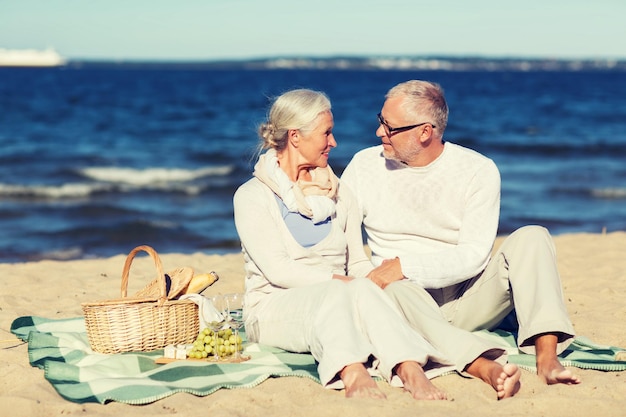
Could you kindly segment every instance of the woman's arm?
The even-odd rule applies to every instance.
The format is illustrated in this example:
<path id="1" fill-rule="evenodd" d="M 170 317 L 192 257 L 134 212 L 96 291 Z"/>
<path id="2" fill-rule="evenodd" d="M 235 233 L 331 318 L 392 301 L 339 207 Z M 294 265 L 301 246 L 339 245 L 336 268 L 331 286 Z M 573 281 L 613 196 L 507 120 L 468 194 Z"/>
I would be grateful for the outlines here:
<path id="1" fill-rule="evenodd" d="M 359 277 L 365 277 L 374 267 L 370 259 L 365 252 L 361 226 L 361 219 L 356 200 L 348 187 L 342 186 L 340 182 L 339 191 L 342 205 L 347 210 L 346 219 L 345 232 L 347 243 L 347 252 L 346 267 L 348 275 Z"/>
<path id="2" fill-rule="evenodd" d="M 272 192 L 259 182 L 252 180 L 239 188 L 234 196 L 234 215 L 236 228 L 243 246 L 251 260 L 269 282 L 276 286 L 287 288 L 305 286 L 331 279 L 334 272 L 331 265 L 326 262 L 323 257 L 309 252 L 305 256 L 304 251 L 299 259 L 294 259 L 288 245 L 298 245 L 288 232 L 279 213 L 278 207 Z"/>

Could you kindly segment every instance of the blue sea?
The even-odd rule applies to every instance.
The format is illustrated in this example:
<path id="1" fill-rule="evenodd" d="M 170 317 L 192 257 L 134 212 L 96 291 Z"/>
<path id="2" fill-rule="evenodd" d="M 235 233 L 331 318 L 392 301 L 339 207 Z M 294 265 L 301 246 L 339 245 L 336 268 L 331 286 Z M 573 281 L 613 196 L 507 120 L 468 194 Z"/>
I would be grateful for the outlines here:
<path id="1" fill-rule="evenodd" d="M 232 197 L 236 188 L 250 177 L 257 151 L 256 128 L 266 114 L 270 98 L 296 86 L 324 90 L 332 100 L 338 146 L 331 154 L 330 163 L 339 175 L 357 150 L 380 143 L 374 132 L 386 91 L 396 83 L 414 78 L 439 82 L 445 90 L 451 111 L 445 140 L 470 147 L 492 158 L 502 171 L 501 235 L 527 224 L 543 224 L 554 234 L 626 230 L 626 71 L 484 71 L 201 68 L 180 66 L 82 65 L 56 68 L 0 68 L 0 263 L 49 259 L 81 259 L 125 254 L 139 244 L 149 244 L 161 253 L 229 253 L 241 250 L 233 219 Z"/>

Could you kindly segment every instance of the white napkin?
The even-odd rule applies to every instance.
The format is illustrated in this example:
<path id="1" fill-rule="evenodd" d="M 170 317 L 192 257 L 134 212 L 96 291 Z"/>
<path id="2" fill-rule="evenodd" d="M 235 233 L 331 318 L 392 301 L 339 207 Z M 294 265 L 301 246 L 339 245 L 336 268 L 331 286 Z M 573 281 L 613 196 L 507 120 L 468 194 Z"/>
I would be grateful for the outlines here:
<path id="1" fill-rule="evenodd" d="M 215 308 L 210 300 L 206 297 L 200 294 L 191 293 L 189 294 L 184 294 L 179 298 L 180 300 L 189 299 L 198 305 L 199 318 L 200 330 L 210 326 L 207 324 L 215 321 L 220 322 L 224 320 L 222 314 Z"/>

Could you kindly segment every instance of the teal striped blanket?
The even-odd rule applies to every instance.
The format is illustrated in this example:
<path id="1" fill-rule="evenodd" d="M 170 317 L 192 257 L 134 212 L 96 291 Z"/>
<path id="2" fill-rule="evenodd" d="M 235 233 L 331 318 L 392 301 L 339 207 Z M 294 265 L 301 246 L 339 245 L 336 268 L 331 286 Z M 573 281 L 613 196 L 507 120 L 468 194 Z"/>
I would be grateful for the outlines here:
<path id="1" fill-rule="evenodd" d="M 162 365 L 155 364 L 155 360 L 163 355 L 163 350 L 146 353 L 129 353 L 109 355 L 94 353 L 89 346 L 83 318 L 49 319 L 33 316 L 26 316 L 15 319 L 11 327 L 12 333 L 28 344 L 29 361 L 31 365 L 43 369 L 45 377 L 62 397 L 76 403 L 96 402 L 102 404 L 111 401 L 137 405 L 150 403 L 179 392 L 185 392 L 200 396 L 206 396 L 220 389 L 251 388 L 272 377 L 292 376 L 309 378 L 319 383 L 316 363 L 311 355 L 293 353 L 259 344 L 247 343 L 244 352 L 252 358 L 244 363 L 212 363 L 201 361 L 177 361 Z M 584 338 L 578 338 L 560 358 L 566 366 L 609 371 L 626 371 L 626 360 L 616 361 L 615 356 L 619 348 L 595 345 Z M 511 361 L 528 370 L 534 370 L 534 356 L 517 353 L 513 335 L 506 332 L 485 332 L 485 337 L 496 338 L 509 352 Z"/>

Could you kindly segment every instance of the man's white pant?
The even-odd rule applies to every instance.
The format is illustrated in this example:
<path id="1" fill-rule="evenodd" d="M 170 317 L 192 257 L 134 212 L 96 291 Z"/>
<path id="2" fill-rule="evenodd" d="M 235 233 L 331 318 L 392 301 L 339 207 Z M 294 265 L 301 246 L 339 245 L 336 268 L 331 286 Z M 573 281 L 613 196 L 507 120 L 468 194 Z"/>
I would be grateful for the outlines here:
<path id="1" fill-rule="evenodd" d="M 496 328 L 514 308 L 519 326 L 517 341 L 520 351 L 535 354 L 533 337 L 545 333 L 555 333 L 558 337 L 557 353 L 561 353 L 573 340 L 575 333 L 567 313 L 556 263 L 556 251 L 551 237 L 545 228 L 537 226 L 527 226 L 517 230 L 505 239 L 481 274 L 464 282 L 440 289 L 426 290 L 407 280 L 399 281 L 387 286 L 385 291 L 398 306 L 411 325 L 437 349 L 456 363 L 457 370 L 461 371 L 476 358 L 484 354 L 493 359 L 501 355 L 496 346 L 471 333 L 476 330 Z"/>

